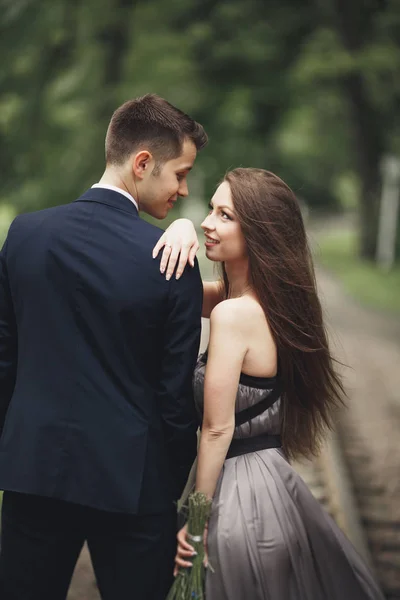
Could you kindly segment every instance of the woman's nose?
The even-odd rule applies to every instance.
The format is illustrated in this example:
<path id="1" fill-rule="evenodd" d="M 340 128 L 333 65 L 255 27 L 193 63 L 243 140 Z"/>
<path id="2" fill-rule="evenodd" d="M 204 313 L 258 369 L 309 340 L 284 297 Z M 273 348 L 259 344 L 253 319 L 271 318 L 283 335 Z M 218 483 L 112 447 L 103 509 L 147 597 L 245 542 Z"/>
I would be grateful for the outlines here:
<path id="1" fill-rule="evenodd" d="M 212 215 L 208 214 L 201 224 L 201 228 L 204 230 L 210 230 L 214 229 L 213 221 L 212 219 Z"/>

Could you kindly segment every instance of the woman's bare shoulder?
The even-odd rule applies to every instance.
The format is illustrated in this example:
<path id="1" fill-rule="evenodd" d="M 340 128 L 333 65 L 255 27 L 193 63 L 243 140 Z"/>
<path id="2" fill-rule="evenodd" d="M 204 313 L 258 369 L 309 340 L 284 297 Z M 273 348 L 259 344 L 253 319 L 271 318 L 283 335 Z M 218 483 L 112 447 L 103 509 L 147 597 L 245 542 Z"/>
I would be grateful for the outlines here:
<path id="1" fill-rule="evenodd" d="M 235 329 L 242 330 L 246 330 L 246 322 L 259 318 L 263 313 L 262 309 L 258 302 L 253 299 L 246 296 L 223 300 L 215 306 L 211 313 L 211 324 L 224 324 L 235 327 Z"/>
<path id="2" fill-rule="evenodd" d="M 270 337 L 272 336 L 269 324 L 263 309 L 261 305 L 256 298 L 247 295 L 237 298 L 225 300 L 216 305 L 211 314 L 210 321 L 211 326 L 219 325 L 229 327 L 249 338 L 258 337 L 259 334 Z"/>

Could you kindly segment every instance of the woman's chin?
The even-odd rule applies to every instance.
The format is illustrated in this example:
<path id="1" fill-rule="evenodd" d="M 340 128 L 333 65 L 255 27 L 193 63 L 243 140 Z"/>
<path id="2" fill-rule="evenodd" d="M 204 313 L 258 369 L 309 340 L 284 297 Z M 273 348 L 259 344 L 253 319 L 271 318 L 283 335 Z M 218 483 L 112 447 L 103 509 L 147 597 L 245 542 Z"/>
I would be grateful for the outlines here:
<path id="1" fill-rule="evenodd" d="M 218 254 L 214 252 L 214 248 L 206 248 L 205 251 L 206 258 L 212 261 L 220 262 L 221 259 L 216 255 Z"/>

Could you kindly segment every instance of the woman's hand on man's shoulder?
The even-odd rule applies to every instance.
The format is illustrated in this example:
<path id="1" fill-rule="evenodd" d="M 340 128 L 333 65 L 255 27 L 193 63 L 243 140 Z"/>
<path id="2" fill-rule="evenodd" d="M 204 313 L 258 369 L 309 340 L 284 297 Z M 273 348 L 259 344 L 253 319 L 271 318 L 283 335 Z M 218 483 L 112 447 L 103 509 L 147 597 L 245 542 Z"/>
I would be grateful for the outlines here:
<path id="1" fill-rule="evenodd" d="M 172 276 L 176 267 L 175 277 L 179 280 L 188 262 L 193 268 L 196 255 L 199 248 L 199 244 L 196 230 L 192 222 L 188 219 L 176 219 L 172 224 L 171 224 L 160 238 L 153 250 L 153 258 L 156 258 L 163 247 L 163 252 L 160 264 L 160 271 L 166 275 L 168 281 Z"/>

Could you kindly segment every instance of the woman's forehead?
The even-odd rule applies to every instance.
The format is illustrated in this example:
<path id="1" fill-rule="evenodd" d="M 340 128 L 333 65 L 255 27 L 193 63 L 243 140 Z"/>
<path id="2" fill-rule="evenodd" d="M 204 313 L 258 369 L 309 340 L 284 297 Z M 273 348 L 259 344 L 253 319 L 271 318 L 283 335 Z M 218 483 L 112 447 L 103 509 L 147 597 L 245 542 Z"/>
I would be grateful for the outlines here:
<path id="1" fill-rule="evenodd" d="M 220 184 L 215 193 L 213 197 L 213 203 L 219 206 L 222 205 L 229 207 L 233 210 L 233 204 L 231 194 L 230 187 L 228 183 L 224 181 Z"/>

